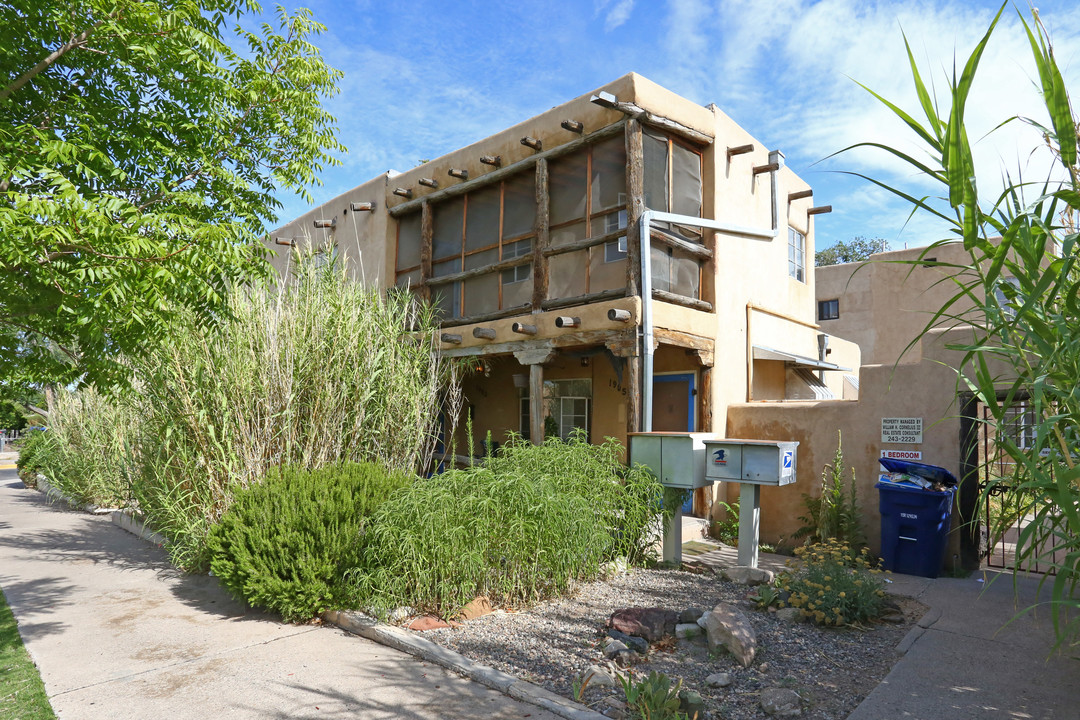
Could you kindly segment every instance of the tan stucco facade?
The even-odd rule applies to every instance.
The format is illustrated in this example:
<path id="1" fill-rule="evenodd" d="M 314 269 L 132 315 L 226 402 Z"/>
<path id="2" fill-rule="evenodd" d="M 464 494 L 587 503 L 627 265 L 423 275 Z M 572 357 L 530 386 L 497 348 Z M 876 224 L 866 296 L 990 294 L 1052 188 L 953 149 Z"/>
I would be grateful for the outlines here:
<path id="1" fill-rule="evenodd" d="M 685 412 L 690 429 L 726 434 L 732 428 L 728 410 L 757 399 L 780 407 L 809 392 L 853 398 L 861 361 L 859 345 L 836 337 L 820 340 L 826 332 L 816 320 L 813 199 L 808 185 L 783 164 L 782 158 L 712 105 L 704 108 L 633 73 L 480 141 L 401 173 L 387 172 L 271 232 L 269 246 L 281 251 L 273 263 L 284 276 L 289 272 L 289 247 L 335 249 L 356 279 L 385 288 L 405 284 L 423 296 L 461 298 L 443 321 L 444 353 L 477 359 L 478 371 L 465 380 L 464 390 L 478 446 L 489 433 L 495 443 L 538 426 L 523 410 L 522 399 L 540 387 L 545 394 L 589 390 L 588 432 L 594 443 L 611 436 L 625 443 L 627 433 L 642 429 L 644 295 L 640 286 L 638 218 L 646 208 L 649 181 L 663 182 L 673 208 L 693 185 L 702 218 L 724 223 L 725 230 L 651 237 L 652 254 L 672 262 L 670 291 L 650 293 L 655 334 L 654 375 L 673 382 L 689 376 L 690 406 L 683 409 L 677 393 L 667 393 L 665 423 L 679 422 Z M 493 264 L 477 269 L 469 264 L 469 217 L 462 221 L 462 267 L 441 280 L 432 256 L 447 207 L 464 197 L 466 215 L 481 191 L 502 187 L 498 228 L 510 214 L 508 182 L 536 177 L 535 227 L 528 235 L 531 263 L 508 253 L 506 234 L 492 238 Z M 605 220 L 562 248 L 555 243 L 555 186 L 549 176 L 568 158 L 582 157 L 588 171 L 584 221 Z M 592 148 L 625 138 L 625 171 L 617 202 L 598 211 L 603 184 Z M 511 292 L 505 276 L 499 295 L 486 298 L 495 311 L 470 315 L 471 283 L 484 274 L 492 288 L 515 266 L 528 277 L 533 293 Z M 420 247 L 402 261 L 405 218 L 419 231 Z M 668 173 L 656 172 L 660 161 L 640 150 L 644 141 L 654 150 L 665 142 Z M 699 177 L 684 181 L 686 158 L 700 158 Z M 626 259 L 608 258 L 621 227 Z M 675 271 L 697 273 L 689 285 L 675 285 Z M 789 267 L 795 246 L 803 263 L 796 272 Z M 707 512 L 710 494 L 699 496 L 696 510 Z M 567 399 L 564 413 L 574 419 L 574 401 Z"/>

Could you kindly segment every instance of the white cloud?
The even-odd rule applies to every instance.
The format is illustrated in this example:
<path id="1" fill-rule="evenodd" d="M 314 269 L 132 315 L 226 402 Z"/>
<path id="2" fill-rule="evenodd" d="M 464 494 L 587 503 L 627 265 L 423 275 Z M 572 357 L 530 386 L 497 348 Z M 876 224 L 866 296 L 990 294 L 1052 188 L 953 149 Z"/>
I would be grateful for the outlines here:
<path id="1" fill-rule="evenodd" d="M 606 32 L 611 32 L 626 23 L 629 19 L 634 7 L 635 0 L 601 0 L 597 4 L 597 14 L 604 14 L 604 28 Z"/>

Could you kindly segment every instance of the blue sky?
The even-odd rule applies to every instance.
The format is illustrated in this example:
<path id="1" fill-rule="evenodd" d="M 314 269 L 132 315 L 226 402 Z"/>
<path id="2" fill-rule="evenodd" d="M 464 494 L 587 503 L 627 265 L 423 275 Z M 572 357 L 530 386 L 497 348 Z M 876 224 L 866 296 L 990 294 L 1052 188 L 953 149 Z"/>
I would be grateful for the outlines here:
<path id="1" fill-rule="evenodd" d="M 832 153 L 862 140 L 906 145 L 910 133 L 855 82 L 861 82 L 914 113 L 917 109 L 901 35 L 905 31 L 927 82 L 942 87 L 955 55 L 963 64 L 1000 5 L 976 0 L 881 2 L 853 0 L 795 1 L 596 0 L 592 2 L 377 2 L 365 0 L 308 0 L 305 4 L 329 30 L 316 40 L 329 64 L 344 71 L 340 94 L 326 103 L 339 122 L 339 138 L 348 149 L 341 166 L 327 169 L 312 193 L 319 204 L 390 169 L 401 171 L 480 139 L 633 71 L 703 105 L 713 102 L 767 146 L 785 152 L 788 165 L 815 188 L 815 202 L 835 207 L 815 223 L 819 249 L 856 236 L 883 237 L 895 248 L 927 244 L 944 236 L 945 227 L 924 217 L 909 218 L 909 208 L 868 183 L 838 171 L 862 172 L 925 195 L 934 189 L 880 152 L 856 151 L 823 162 Z M 967 117 L 984 196 L 993 194 L 1003 170 L 1041 178 L 1053 164 L 1046 152 L 1029 153 L 1039 135 L 1017 123 L 989 132 L 1013 113 L 1042 118 L 1032 83 L 1037 78 L 1016 12 L 1010 8 L 992 39 L 972 93 Z M 1080 3 L 1057 0 L 1038 4 L 1070 86 L 1080 87 Z M 304 213 L 309 206 L 297 197 L 283 196 L 282 222 Z"/>

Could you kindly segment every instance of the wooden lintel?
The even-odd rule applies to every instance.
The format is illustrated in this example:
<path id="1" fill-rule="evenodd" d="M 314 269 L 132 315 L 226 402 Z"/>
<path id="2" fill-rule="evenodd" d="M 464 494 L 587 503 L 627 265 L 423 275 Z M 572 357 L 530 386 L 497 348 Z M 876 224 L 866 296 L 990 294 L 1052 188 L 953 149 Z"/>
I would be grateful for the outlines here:
<path id="1" fill-rule="evenodd" d="M 651 240 L 679 249 L 700 259 L 710 259 L 714 256 L 713 250 L 703 245 L 688 241 L 665 232 L 659 228 L 650 228 L 650 236 Z"/>
<path id="2" fill-rule="evenodd" d="M 730 161 L 732 157 L 743 154 L 749 153 L 754 151 L 755 145 L 751 143 L 732 147 L 728 147 L 726 152 L 727 158 Z"/>
<path id="3" fill-rule="evenodd" d="M 526 339 L 475 346 L 447 348 L 442 351 L 442 355 L 448 357 L 459 357 L 505 355 L 531 350 L 545 349 L 550 350 L 588 346 L 603 346 L 612 341 L 617 347 L 619 343 L 636 344 L 636 332 L 634 327 L 628 329 L 583 331 L 563 334 L 555 337 L 543 339 Z"/>
<path id="4" fill-rule="evenodd" d="M 628 336 L 624 335 L 605 342 L 606 348 L 614 355 L 618 357 L 638 357 L 640 354 L 640 348 L 636 336 Z"/>
<path id="5" fill-rule="evenodd" d="M 544 301 L 541 308 L 546 311 L 576 305 L 597 302 L 624 297 L 626 296 L 626 290 L 623 288 L 619 288 L 567 298 L 558 298 Z"/>
<path id="6" fill-rule="evenodd" d="M 831 213 L 833 209 L 831 205 L 825 205 L 808 209 L 807 214 L 812 215 Z"/>
<path id="7" fill-rule="evenodd" d="M 696 299 L 657 289 L 654 288 L 652 292 L 654 298 L 666 302 L 679 305 L 704 312 L 713 312 L 713 305 L 706 301 Z"/>
<path id="8" fill-rule="evenodd" d="M 513 353 L 518 362 L 523 365 L 543 365 L 554 359 L 558 352 L 552 348 L 538 347 L 529 349 L 517 351 Z"/>
<path id="9" fill-rule="evenodd" d="M 556 246 L 546 248 L 543 252 L 548 257 L 586 249 L 611 242 L 623 237 L 627 234 L 625 229 L 619 229 L 600 236 L 592 238 L 587 238 Z"/>
<path id="10" fill-rule="evenodd" d="M 654 335 L 661 343 L 680 347 L 697 352 L 704 352 L 710 355 L 714 352 L 715 344 L 714 339 L 688 333 L 657 327 L 654 331 Z"/>
<path id="11" fill-rule="evenodd" d="M 559 146 L 531 155 L 509 165 L 499 167 L 495 170 L 468 181 L 446 187 L 430 193 L 421 198 L 416 198 L 388 208 L 389 215 L 396 218 L 415 210 L 419 205 L 421 200 L 436 202 L 460 195 L 501 180 L 535 164 L 539 158 L 553 159 L 573 152 L 588 144 L 623 132 L 625 121 L 619 121 Z"/>
<path id="12" fill-rule="evenodd" d="M 428 285 L 436 286 L 459 281 L 481 275 L 500 271 L 523 265 L 531 264 L 533 260 L 530 254 L 504 261 L 451 274 L 435 277 L 428 281 Z"/>
<path id="13" fill-rule="evenodd" d="M 812 189 L 808 190 L 805 190 L 794 192 L 788 194 L 788 203 L 798 200 L 812 197 L 814 193 Z"/>
<path id="14" fill-rule="evenodd" d="M 758 166 L 754 166 L 752 170 L 753 174 L 755 175 L 767 172 L 774 172 L 780 169 L 780 165 L 778 162 L 774 162 L 763 165 Z"/>

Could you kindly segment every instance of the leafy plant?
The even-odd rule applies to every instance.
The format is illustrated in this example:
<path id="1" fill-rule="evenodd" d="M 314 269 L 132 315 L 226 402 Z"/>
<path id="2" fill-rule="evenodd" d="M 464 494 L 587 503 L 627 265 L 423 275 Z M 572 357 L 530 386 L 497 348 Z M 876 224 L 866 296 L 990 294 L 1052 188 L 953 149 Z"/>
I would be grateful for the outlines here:
<path id="1" fill-rule="evenodd" d="M 655 541 L 655 518 L 658 514 L 659 484 L 643 470 L 627 470 L 619 461 L 620 448 L 614 440 L 591 446 L 580 432 L 566 442 L 551 437 L 538 447 L 515 436 L 481 466 L 448 471 L 399 491 L 374 514 L 368 535 L 363 568 L 352 574 L 363 602 L 381 608 L 408 605 L 447 614 L 482 594 L 496 604 L 519 605 L 568 591 L 572 581 L 596 578 L 604 562 L 621 556 L 640 563 Z"/>
<path id="2" fill-rule="evenodd" d="M 291 15 L 279 8 L 276 20 L 249 31 L 241 17 L 258 8 L 254 3 L 219 0 L 140 2 L 133 0 L 37 0 L 0 4 L 0 68 L 0 237 L 0 347 L 5 348 L 0 378 L 65 385 L 78 382 L 100 388 L 126 384 L 131 375 L 130 357 L 141 357 L 171 331 L 178 310 L 186 309 L 208 326 L 225 316 L 228 291 L 269 270 L 260 238 L 279 207 L 281 190 L 304 191 L 340 149 L 334 119 L 320 103 L 335 94 L 340 72 L 327 67 L 311 40 L 324 30 L 305 9 Z"/>
<path id="3" fill-rule="evenodd" d="M 787 593 L 786 600 L 782 594 L 776 600 L 780 607 L 795 607 L 800 609 L 805 617 L 817 624 L 838 626 L 872 620 L 881 614 L 885 593 L 880 571 L 874 567 L 865 547 L 855 553 L 847 543 L 831 539 L 823 543 L 797 548 L 795 552 L 802 562 L 795 570 L 782 573 L 775 582 L 777 590 Z"/>
<path id="4" fill-rule="evenodd" d="M 375 463 L 342 463 L 311 471 L 291 466 L 271 470 L 263 481 L 237 493 L 234 502 L 208 535 L 211 569 L 230 593 L 252 606 L 279 612 L 286 621 L 300 621 L 312 618 L 328 608 L 345 606 L 352 592 L 343 575 L 360 561 L 367 517 L 397 489 L 409 485 L 414 478 L 404 473 L 388 471 Z"/>
<path id="5" fill-rule="evenodd" d="M 285 464 L 311 469 L 343 461 L 374 461 L 401 471 L 421 471 L 428 466 L 436 439 L 435 422 L 444 371 L 431 314 L 404 294 L 385 294 L 347 279 L 344 268 L 319 268 L 302 256 L 292 268 L 290 284 L 279 290 L 268 288 L 233 296 L 229 317 L 213 330 L 192 323 L 179 328 L 140 367 L 139 407 L 144 429 L 139 446 L 139 476 L 134 486 L 135 498 L 151 525 L 168 536 L 173 563 L 191 570 L 207 566 L 206 533 L 230 505 L 232 493 L 259 480 L 270 466 Z"/>
<path id="6" fill-rule="evenodd" d="M 858 505 L 855 472 L 852 467 L 850 481 L 845 487 L 844 476 L 844 459 L 840 433 L 838 430 L 838 443 L 833 463 L 823 467 L 820 493 L 817 497 L 803 493 L 803 501 L 808 514 L 798 518 L 804 525 L 793 533 L 793 538 L 810 538 L 817 542 L 823 542 L 833 539 L 858 547 L 865 547 L 866 539 L 862 527 L 860 511 Z"/>
<path id="7" fill-rule="evenodd" d="M 681 703 L 679 695 L 682 685 L 681 680 L 672 681 L 666 674 L 653 671 L 635 682 L 632 672 L 628 672 L 619 678 L 629 713 L 629 717 L 635 720 L 686 720 L 687 714 L 680 712 Z"/>
<path id="8" fill-rule="evenodd" d="M 37 487 L 37 476 L 49 461 L 50 457 L 56 450 L 54 436 L 50 435 L 44 430 L 29 430 L 22 436 L 16 468 L 19 476 L 27 487 Z"/>
<path id="9" fill-rule="evenodd" d="M 940 200 L 922 190 L 912 191 L 869 180 L 913 204 L 913 212 L 925 212 L 943 222 L 964 245 L 969 257 L 952 267 L 956 292 L 929 321 L 922 336 L 941 326 L 969 326 L 966 338 L 946 345 L 958 354 L 958 390 L 967 392 L 987 408 L 992 426 L 1007 427 L 1017 412 L 1031 408 L 1034 422 L 1028 443 L 998 436 L 998 448 L 1013 461 L 1013 476 L 990 480 L 979 501 L 983 508 L 1002 487 L 1037 501 L 1027 509 L 1030 522 L 1020 531 L 1016 546 L 1017 566 L 1036 560 L 1056 570 L 1050 602 L 1059 643 L 1080 635 L 1080 598 L 1076 594 L 1080 573 L 1080 399 L 1075 389 L 1080 370 L 1080 316 L 1077 220 L 1080 215 L 1080 165 L 1077 158 L 1078 124 L 1052 44 L 1036 9 L 1030 22 L 1019 16 L 1033 57 L 1046 119 L 1010 117 L 1003 122 L 1019 121 L 1031 125 L 1040 135 L 1032 153 L 1047 152 L 1057 171 L 1036 184 L 992 169 L 991 178 L 1004 177 L 1005 187 L 991 205 L 978 196 L 977 183 L 988 175 L 975 167 L 965 122 L 965 107 L 983 55 L 1005 9 L 1003 5 L 959 73 L 950 76 L 943 108 L 926 88 L 909 47 L 908 58 L 925 123 L 877 95 L 916 135 L 924 154 L 876 143 L 860 143 L 886 151 L 943 189 Z M 933 245 L 922 256 L 935 254 Z"/>
<path id="10" fill-rule="evenodd" d="M 713 538 L 732 546 L 737 545 L 739 534 L 739 502 L 728 503 L 723 501 L 716 501 L 724 510 L 725 515 L 724 519 L 711 521 L 709 525 L 709 535 Z"/>

